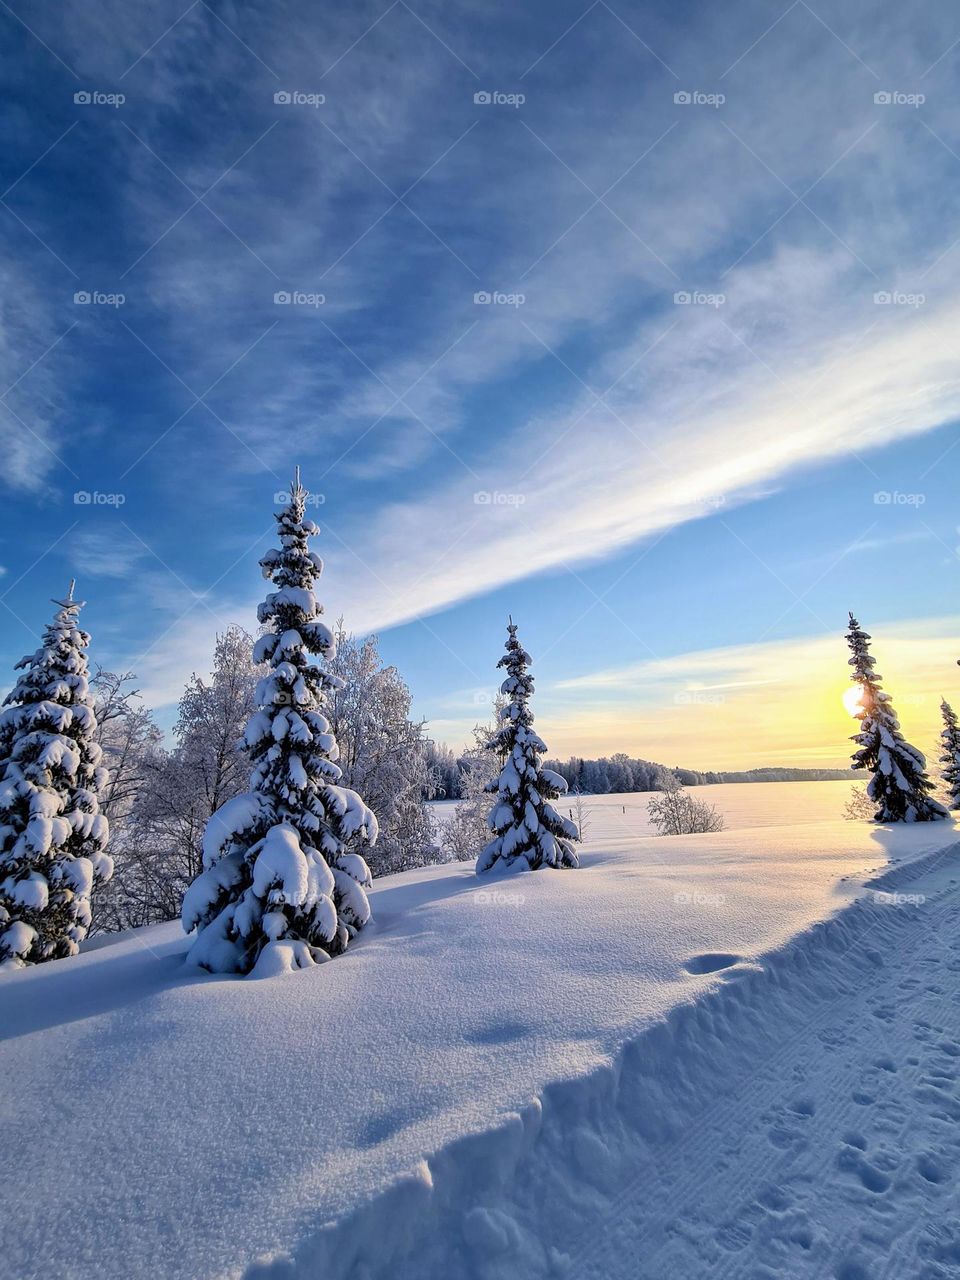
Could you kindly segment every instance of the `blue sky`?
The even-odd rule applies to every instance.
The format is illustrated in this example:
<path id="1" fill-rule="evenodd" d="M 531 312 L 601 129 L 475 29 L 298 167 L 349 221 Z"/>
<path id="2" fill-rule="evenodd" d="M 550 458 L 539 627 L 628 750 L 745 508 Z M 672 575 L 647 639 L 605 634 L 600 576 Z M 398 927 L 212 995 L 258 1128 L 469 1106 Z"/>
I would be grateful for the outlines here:
<path id="1" fill-rule="evenodd" d="M 326 610 L 357 630 L 376 629 L 438 735 L 457 743 L 486 708 L 509 610 L 538 663 L 539 715 L 558 751 L 686 752 L 692 766 L 810 762 L 810 748 L 760 760 L 770 743 L 689 717 L 685 738 L 663 729 L 699 667 L 682 656 L 835 642 L 851 606 L 893 638 L 927 633 L 949 682 L 958 570 L 957 198 L 960 193 L 960 20 L 946 3 L 910 11 L 889 3 L 687 5 L 374 3 L 343 6 L 106 3 L 69 9 L 42 2 L 0 6 L 8 110 L 2 126 L 0 428 L 6 461 L 0 535 L 3 667 L 29 648 L 69 576 L 77 575 L 98 660 L 138 671 L 149 700 L 168 709 L 191 670 L 207 668 L 214 634 L 235 620 L 252 627 L 274 500 L 298 461 L 319 502 Z M 663 663 L 660 684 L 635 667 Z"/>

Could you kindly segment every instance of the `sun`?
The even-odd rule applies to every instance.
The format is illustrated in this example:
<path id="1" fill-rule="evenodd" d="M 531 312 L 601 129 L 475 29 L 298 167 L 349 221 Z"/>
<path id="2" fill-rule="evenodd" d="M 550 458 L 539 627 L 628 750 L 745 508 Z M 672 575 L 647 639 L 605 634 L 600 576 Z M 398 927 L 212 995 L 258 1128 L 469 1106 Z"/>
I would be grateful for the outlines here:
<path id="1" fill-rule="evenodd" d="M 856 718 L 863 711 L 862 696 L 862 690 L 859 684 L 853 684 L 846 689 L 842 696 L 843 705 L 850 715 Z"/>

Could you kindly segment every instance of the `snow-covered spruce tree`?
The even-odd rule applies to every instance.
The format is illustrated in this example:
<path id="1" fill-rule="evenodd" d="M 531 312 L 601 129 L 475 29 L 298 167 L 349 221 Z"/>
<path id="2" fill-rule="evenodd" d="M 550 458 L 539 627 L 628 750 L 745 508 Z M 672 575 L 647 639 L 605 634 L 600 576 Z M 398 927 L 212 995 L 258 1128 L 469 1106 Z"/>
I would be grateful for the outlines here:
<path id="1" fill-rule="evenodd" d="M 951 705 L 942 698 L 941 707 L 944 727 L 941 736 L 942 753 L 939 758 L 942 768 L 941 773 L 943 784 L 948 796 L 948 807 L 953 810 L 960 810 L 960 723 Z"/>
<path id="2" fill-rule="evenodd" d="M 875 807 L 874 820 L 881 823 L 930 821 L 948 817 L 947 810 L 930 796 L 934 786 L 926 772 L 926 761 L 922 753 L 905 741 L 889 695 L 881 688 L 881 676 L 874 671 L 875 661 L 869 651 L 870 635 L 863 630 L 851 612 L 847 639 L 852 655 L 848 662 L 853 669 L 851 679 L 860 685 L 859 708 L 855 715 L 860 721 L 860 731 L 851 738 L 859 746 L 852 758 L 854 769 L 867 769 L 872 775 L 865 792 Z"/>
<path id="3" fill-rule="evenodd" d="M 43 634 L 41 647 L 16 665 L 22 673 L 0 712 L 0 967 L 19 967 L 76 954 L 90 926 L 90 898 L 95 885 L 104 884 L 112 875 L 112 861 L 104 852 L 108 837 L 108 820 L 99 812 L 98 795 L 107 783 L 107 772 L 101 765 L 102 752 L 95 739 L 97 724 L 89 687 L 86 651 L 91 637 L 77 626 L 82 603 L 73 599 L 73 582 L 65 600 L 55 602 L 58 612 Z"/>
<path id="4" fill-rule="evenodd" d="M 204 868 L 184 897 L 182 920 L 186 931 L 198 930 L 187 960 L 214 972 L 270 974 L 308 966 L 343 951 L 354 934 L 371 918 L 366 889 L 372 881 L 365 861 L 347 848 L 352 840 L 376 841 L 377 819 L 355 791 L 339 786 L 338 748 L 324 712 L 325 697 L 338 683 L 308 655 L 334 656 L 335 636 L 323 621 L 312 587 L 323 570 L 320 558 L 308 549 L 308 539 L 320 531 L 304 514 L 307 493 L 300 485 L 299 470 L 287 506 L 277 516 L 281 548 L 269 551 L 260 562 L 264 575 L 277 585 L 259 607 L 258 619 L 267 629 L 256 643 L 253 660 L 271 668 L 255 688 L 256 707 L 242 739 L 253 763 L 249 791 L 229 799 L 208 821 L 203 842 Z"/>
<path id="5" fill-rule="evenodd" d="M 560 868 L 579 867 L 579 858 L 571 842 L 580 839 L 575 824 L 559 815 L 549 802 L 568 790 L 562 776 L 541 766 L 540 756 L 548 749 L 533 729 L 533 715 L 529 705 L 535 681 L 526 671 L 532 660 L 516 638 L 517 627 L 510 619 L 505 653 L 497 665 L 508 671 L 500 689 L 506 701 L 499 713 L 500 724 L 488 745 L 503 761 L 498 778 L 486 786 L 497 797 L 487 824 L 495 834 L 479 856 L 477 874 L 495 869 L 512 871 L 531 870 L 546 866 Z"/>

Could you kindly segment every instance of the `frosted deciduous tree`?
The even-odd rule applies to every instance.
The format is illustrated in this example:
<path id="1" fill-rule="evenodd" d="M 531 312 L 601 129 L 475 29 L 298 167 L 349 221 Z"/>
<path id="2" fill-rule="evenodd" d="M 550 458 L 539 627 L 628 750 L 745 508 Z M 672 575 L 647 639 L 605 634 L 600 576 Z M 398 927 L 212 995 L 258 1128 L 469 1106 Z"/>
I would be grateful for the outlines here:
<path id="1" fill-rule="evenodd" d="M 235 626 L 216 638 L 210 678 L 193 673 L 180 699 L 173 746 L 167 751 L 153 735 L 138 744 L 135 740 L 128 754 L 129 809 L 113 822 L 112 846 L 117 867 L 109 890 L 98 896 L 99 920 L 108 928 L 123 928 L 178 918 L 186 890 L 202 869 L 202 839 L 208 820 L 226 801 L 246 789 L 250 765 L 240 742 L 246 723 L 253 711 L 257 673 L 252 661 L 253 636 Z M 125 744 L 143 718 L 152 726 L 149 713 L 133 702 L 126 717 L 116 716 L 113 736 Z"/>
<path id="2" fill-rule="evenodd" d="M 139 691 L 134 687 L 136 678 L 133 672 L 115 673 L 98 667 L 90 680 L 97 725 L 95 737 L 103 752 L 103 764 L 108 773 L 108 781 L 99 798 L 100 810 L 108 819 L 111 829 L 111 848 L 115 847 L 119 830 L 129 817 L 143 788 L 147 764 L 162 742 L 162 736 L 153 719 L 151 711 L 143 705 Z"/>
<path id="3" fill-rule="evenodd" d="M 874 820 L 881 823 L 930 821 L 948 817 L 947 810 L 932 797 L 933 783 L 926 772 L 926 764 L 924 755 L 904 739 L 889 695 L 882 689 L 881 677 L 875 670 L 875 661 L 869 650 L 870 637 L 851 612 L 847 639 L 852 655 L 848 662 L 852 669 L 851 679 L 860 686 L 859 707 L 855 715 L 860 722 L 860 731 L 851 738 L 858 746 L 852 757 L 854 769 L 866 769 L 871 775 L 867 788 L 867 796 L 874 806 Z"/>
<path id="4" fill-rule="evenodd" d="M 845 820 L 852 821 L 867 821 L 873 819 L 875 806 L 868 795 L 866 785 L 855 785 L 851 787 L 849 795 L 843 806 L 843 815 Z"/>
<path id="5" fill-rule="evenodd" d="M 327 669 L 341 683 L 328 696 L 327 713 L 340 750 L 338 760 L 345 784 L 362 794 L 377 814 L 379 832 L 375 848 L 364 847 L 360 850 L 375 876 L 437 862 L 441 858 L 432 836 L 424 792 L 429 790 L 430 778 L 424 724 L 410 719 L 411 693 L 395 667 L 382 664 L 376 635 L 359 640 L 346 634 L 340 621 L 336 633 L 336 654 Z"/>
<path id="6" fill-rule="evenodd" d="M 425 745 L 425 759 L 427 774 L 424 790 L 424 799 L 457 799 L 460 795 L 460 771 L 457 753 L 448 745 L 436 742 L 428 738 Z"/>
<path id="7" fill-rule="evenodd" d="M 724 819 L 714 806 L 698 799 L 685 790 L 678 776 L 672 772 L 663 769 L 656 782 L 660 789 L 658 794 L 648 802 L 648 814 L 653 825 L 659 835 L 676 835 L 717 832 L 723 830 Z"/>
<path id="8" fill-rule="evenodd" d="M 207 680 L 195 673 L 191 677 L 180 700 L 175 732 L 179 758 L 185 772 L 194 779 L 196 793 L 192 800 L 204 823 L 226 801 L 246 788 L 247 762 L 241 744 L 245 724 L 255 708 L 254 697 L 259 674 L 252 661 L 254 637 L 239 626 L 233 626 L 216 638 L 211 679 Z"/>
<path id="9" fill-rule="evenodd" d="M 941 775 L 948 799 L 948 807 L 953 810 L 960 810 L 960 725 L 956 714 L 950 704 L 945 699 L 940 702 L 943 721 L 943 729 L 941 735 L 941 754 L 939 759 L 942 766 Z"/>
<path id="10" fill-rule="evenodd" d="M 532 660 L 517 639 L 517 626 L 510 621 L 505 653 L 498 664 L 508 672 L 500 688 L 506 702 L 499 714 L 499 725 L 488 746 L 503 761 L 498 778 L 486 787 L 497 795 L 487 823 L 494 836 L 482 851 L 477 863 L 478 874 L 494 869 L 514 871 L 538 869 L 545 866 L 557 868 L 579 867 L 579 859 L 572 842 L 579 840 L 576 824 L 560 816 L 549 802 L 567 791 L 566 783 L 560 775 L 541 766 L 541 755 L 548 749 L 534 730 L 530 701 L 535 683 L 527 670 Z"/>
<path id="11" fill-rule="evenodd" d="M 364 860 L 349 847 L 357 841 L 375 842 L 377 819 L 357 793 L 340 785 L 337 744 L 325 712 L 326 701 L 339 682 L 309 657 L 333 658 L 336 638 L 324 621 L 313 588 L 322 571 L 322 560 L 309 549 L 309 539 L 320 531 L 304 516 L 306 496 L 298 473 L 287 504 L 277 516 L 280 547 L 267 552 L 260 562 L 264 575 L 276 584 L 259 608 L 258 617 L 265 630 L 255 646 L 254 663 L 267 663 L 270 671 L 256 684 L 255 707 L 243 737 L 253 765 L 248 791 L 228 800 L 208 822 L 203 841 L 204 869 L 184 896 L 182 919 L 186 931 L 198 930 L 188 959 L 210 971 L 270 974 L 310 965 L 343 951 L 354 934 L 369 920 L 369 871 Z"/>
<path id="12" fill-rule="evenodd" d="M 41 647 L 17 664 L 21 674 L 0 712 L 0 967 L 19 967 L 76 954 L 91 922 L 90 898 L 94 887 L 109 880 L 113 865 L 105 852 L 109 823 L 99 810 L 98 795 L 108 782 L 96 736 L 97 723 L 89 686 L 86 652 L 91 637 L 77 625 L 82 602 L 73 599 L 73 582 L 65 600 L 56 601 L 57 613 L 43 634 Z"/>
<path id="13" fill-rule="evenodd" d="M 116 673 L 98 668 L 90 681 L 97 723 L 96 737 L 108 775 L 108 783 L 99 796 L 100 809 L 110 823 L 110 849 L 115 871 L 108 884 L 95 886 L 90 933 L 110 932 L 176 917 L 180 898 L 172 914 L 158 914 L 151 909 L 155 898 L 153 878 L 142 865 L 141 852 L 147 832 L 142 816 L 144 794 L 166 754 L 162 747 L 162 736 L 149 709 L 142 704 L 134 673 Z"/>
<path id="14" fill-rule="evenodd" d="M 490 807 L 489 794 L 492 786 L 496 786 L 500 763 L 495 752 L 489 749 L 490 740 L 496 732 L 500 712 L 506 704 L 502 703 L 496 707 L 494 722 L 474 725 L 472 745 L 460 756 L 459 800 L 452 814 L 439 826 L 439 837 L 443 847 L 452 859 L 464 861 L 476 858 L 478 849 L 482 849 L 489 839 L 490 830 L 488 821 Z"/>

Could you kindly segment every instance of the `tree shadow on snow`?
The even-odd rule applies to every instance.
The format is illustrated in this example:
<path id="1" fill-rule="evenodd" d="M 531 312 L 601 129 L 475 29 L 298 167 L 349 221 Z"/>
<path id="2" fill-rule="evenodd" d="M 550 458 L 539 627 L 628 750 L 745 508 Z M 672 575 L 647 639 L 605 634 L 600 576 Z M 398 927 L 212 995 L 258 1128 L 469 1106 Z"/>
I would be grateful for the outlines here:
<path id="1" fill-rule="evenodd" d="M 151 997 L 169 988 L 211 980 L 211 976 L 184 964 L 185 938 L 177 938 L 151 946 L 131 947 L 129 941 L 95 949 L 77 956 L 0 976 L 0 1042 L 41 1030 L 110 1012 Z"/>

